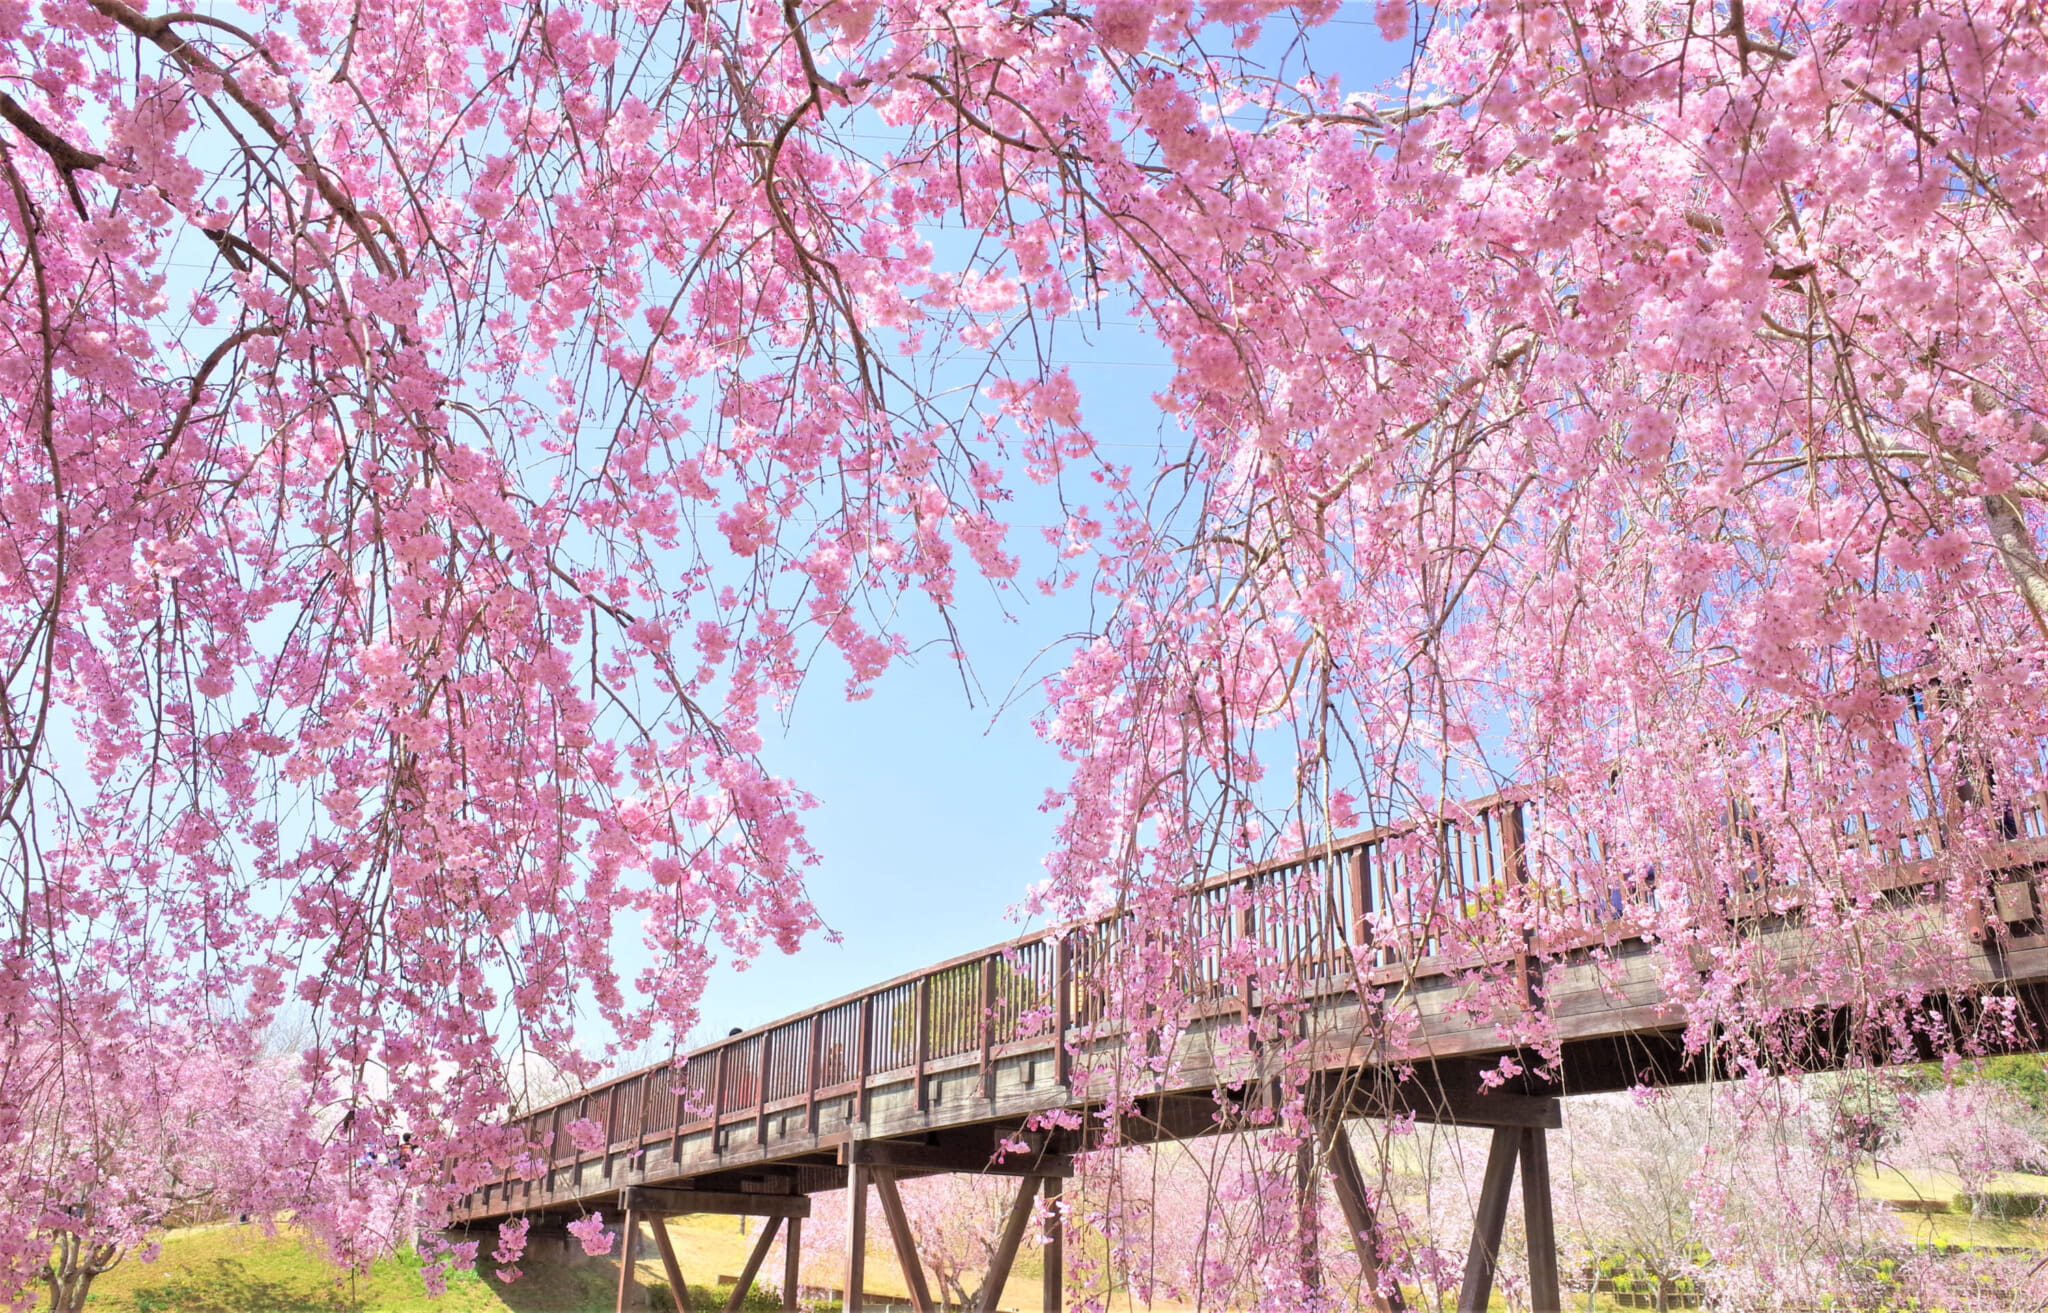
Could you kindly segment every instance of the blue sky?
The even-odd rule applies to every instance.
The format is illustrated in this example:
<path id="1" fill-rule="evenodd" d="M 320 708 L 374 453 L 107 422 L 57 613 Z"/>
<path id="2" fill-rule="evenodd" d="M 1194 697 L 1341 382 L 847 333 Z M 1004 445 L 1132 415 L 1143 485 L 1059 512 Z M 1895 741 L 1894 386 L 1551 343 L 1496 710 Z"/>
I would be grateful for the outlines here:
<path id="1" fill-rule="evenodd" d="M 808 819 L 811 840 L 824 859 L 808 881 L 815 904 L 840 941 L 814 936 L 795 957 L 767 950 L 743 971 L 721 964 L 709 984 L 692 1042 L 775 1019 L 882 980 L 1023 933 L 1007 915 L 1042 874 L 1056 819 L 1040 809 L 1046 791 L 1064 783 L 1066 766 L 1033 732 L 1030 721 L 1042 698 L 1030 687 L 998 716 L 995 710 L 1024 671 L 1051 672 L 1040 650 L 1089 624 L 1085 592 L 1055 597 L 1007 595 L 1013 621 L 990 598 L 963 585 L 962 632 L 981 687 L 970 701 L 954 659 L 938 644 L 889 671 L 866 701 L 848 704 L 839 696 L 840 674 L 820 663 L 784 734 L 765 748 L 771 767 L 796 780 L 819 800 Z M 1082 389 L 1086 424 L 1104 447 L 1155 448 L 1163 428 L 1151 395 L 1170 377 L 1164 353 L 1133 326 L 1113 325 L 1055 351 Z M 1348 3 L 1315 40 L 1316 61 L 1356 89 L 1380 85 L 1399 73 L 1408 51 L 1380 41 L 1368 5 Z M 1032 509 L 1026 501 L 1012 518 L 1019 543 L 1036 542 Z"/>

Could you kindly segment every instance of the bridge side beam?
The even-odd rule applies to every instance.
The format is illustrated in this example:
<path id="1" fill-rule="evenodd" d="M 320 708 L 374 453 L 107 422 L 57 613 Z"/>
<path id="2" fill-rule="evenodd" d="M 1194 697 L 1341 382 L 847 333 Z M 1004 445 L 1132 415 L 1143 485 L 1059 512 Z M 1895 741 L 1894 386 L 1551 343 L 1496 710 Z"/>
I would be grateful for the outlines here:
<path id="1" fill-rule="evenodd" d="M 1066 1178 L 1073 1174 L 1072 1156 L 1042 1151 L 1008 1154 L 999 1162 L 988 1148 L 966 1144 L 943 1144 L 931 1145 L 889 1140 L 853 1140 L 839 1147 L 840 1163 L 875 1169 L 887 1169 L 899 1177 L 912 1173 L 952 1172 L 982 1175 Z"/>
<path id="2" fill-rule="evenodd" d="M 1454 1125 L 1536 1127 L 1558 1130 L 1562 1124 L 1561 1105 L 1555 1096 L 1467 1089 L 1456 1079 L 1438 1080 L 1425 1076 L 1401 1082 L 1368 1078 L 1346 1082 L 1331 1100 L 1332 1110 L 1348 1117 L 1387 1117 L 1411 1113 L 1418 1122 Z"/>
<path id="3" fill-rule="evenodd" d="M 627 1211 L 645 1214 L 712 1214 L 772 1217 L 809 1217 L 811 1209 L 810 1198 L 804 1195 L 774 1195 L 643 1186 L 630 1186 L 621 1191 L 621 1207 Z"/>

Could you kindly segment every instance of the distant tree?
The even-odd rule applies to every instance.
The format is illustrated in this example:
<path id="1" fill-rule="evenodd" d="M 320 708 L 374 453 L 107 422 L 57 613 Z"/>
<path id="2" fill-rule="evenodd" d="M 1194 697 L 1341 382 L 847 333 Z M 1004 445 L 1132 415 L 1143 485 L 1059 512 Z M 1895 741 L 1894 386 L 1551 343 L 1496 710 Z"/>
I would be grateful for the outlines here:
<path id="1" fill-rule="evenodd" d="M 34 1068 L 16 1088 L 32 1091 L 32 1101 L 10 1110 L 33 1126 L 37 1158 L 12 1164 L 0 1192 L 26 1224 L 26 1236 L 0 1250 L 0 1263 L 44 1283 L 51 1313 L 81 1313 L 95 1279 L 137 1254 L 150 1259 L 165 1227 L 240 1217 L 267 1225 L 314 1198 L 311 1173 L 315 1159 L 293 1061 L 217 1047 L 189 1031 L 123 1027 L 26 1049 L 19 1057 Z"/>
<path id="2" fill-rule="evenodd" d="M 1568 1105 L 1568 1121 L 1553 1164 L 1561 1190 L 1557 1217 L 1565 1260 L 1580 1256 L 1647 1280 L 1660 1297 L 1670 1284 L 1698 1274 L 1701 1255 L 1691 1184 L 1713 1131 L 1708 1101 L 1696 1091 L 1647 1091 L 1574 1100 Z"/>
<path id="3" fill-rule="evenodd" d="M 910 1225 L 935 1296 L 948 1305 L 965 1308 L 979 1295 L 1001 1238 L 1004 1222 L 1018 1186 L 1017 1179 L 950 1173 L 901 1182 L 900 1190 Z"/>
<path id="4" fill-rule="evenodd" d="M 2040 1163 L 2044 1149 L 2040 1119 L 2006 1084 L 1982 1079 L 1900 1094 L 1896 1129 L 1884 1158 L 1887 1163 L 1905 1167 L 1930 1168 L 1954 1174 L 1967 1194 L 1979 1192 L 1993 1175 Z"/>

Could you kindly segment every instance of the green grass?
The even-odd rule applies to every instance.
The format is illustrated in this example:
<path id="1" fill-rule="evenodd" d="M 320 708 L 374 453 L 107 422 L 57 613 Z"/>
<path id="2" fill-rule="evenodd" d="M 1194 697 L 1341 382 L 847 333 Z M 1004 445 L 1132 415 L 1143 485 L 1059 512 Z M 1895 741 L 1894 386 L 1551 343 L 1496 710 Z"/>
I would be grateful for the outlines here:
<path id="1" fill-rule="evenodd" d="M 351 1273 L 333 1266 L 304 1234 L 287 1227 L 270 1236 L 261 1226 L 228 1224 L 176 1229 L 165 1236 L 160 1257 L 148 1264 L 131 1258 L 95 1282 L 88 1303 L 93 1313 L 612 1313 L 617 1271 L 614 1263 L 527 1262 L 520 1280 L 508 1284 L 468 1270 L 451 1273 L 446 1296 L 434 1300 L 425 1293 L 417 1254 L 405 1253 L 379 1261 L 366 1272 Z M 697 1307 L 723 1308 L 731 1286 L 706 1287 L 726 1247 L 686 1234 L 679 1245 Z M 752 1309 L 780 1307 L 757 1292 L 745 1307 Z M 643 1287 L 654 1279 L 643 1262 L 635 1268 Z M 692 1251 L 702 1252 L 701 1266 L 688 1261 Z"/>
<path id="2" fill-rule="evenodd" d="M 374 1309 L 382 1313 L 425 1313 L 430 1306 L 421 1283 L 418 1256 L 409 1253 L 382 1260 L 365 1273 L 348 1273 L 332 1265 L 304 1235 L 288 1228 L 269 1236 L 261 1226 L 225 1224 L 179 1229 L 165 1236 L 159 1258 L 146 1263 L 132 1257 L 94 1282 L 88 1306 L 111 1313 L 241 1313 L 259 1309 L 274 1313 L 353 1313 Z M 446 1313 L 494 1313 L 511 1307 L 474 1273 L 458 1273 L 450 1280 L 448 1297 L 430 1307 Z"/>
<path id="3" fill-rule="evenodd" d="M 1963 1191 L 1963 1182 L 1951 1173 L 1885 1168 L 1859 1172 L 1859 1191 L 1867 1198 L 1888 1201 L 1924 1201 L 1933 1205 L 1949 1204 L 1949 1211 L 1927 1213 L 1900 1211 L 1895 1217 L 1913 1243 L 1941 1247 L 1988 1248 L 2040 1248 L 2048 1245 L 2048 1230 L 2041 1219 L 1983 1217 L 1973 1216 L 1956 1201 Z M 2001 1172 L 1987 1182 L 1987 1191 L 2032 1194 L 2048 1193 L 2048 1176 Z"/>
<path id="4" fill-rule="evenodd" d="M 527 1261 L 522 1279 L 508 1285 L 472 1271 L 452 1274 L 445 1298 L 429 1299 L 419 1276 L 420 1259 L 409 1253 L 382 1260 L 365 1273 L 349 1273 L 332 1266 L 305 1235 L 289 1227 L 268 1235 L 261 1226 L 228 1223 L 174 1230 L 165 1237 L 160 1258 L 150 1264 L 131 1259 L 95 1283 L 89 1305 L 93 1313 L 611 1313 L 617 1270 L 613 1262 Z M 671 1232 L 697 1308 L 722 1309 L 731 1285 L 710 1285 L 715 1274 L 737 1271 L 753 1241 L 732 1218 L 677 1218 Z M 2048 1247 L 2048 1228 L 2040 1219 L 2009 1221 L 1960 1213 L 1900 1214 L 1897 1218 L 1915 1243 L 1947 1247 Z M 1866 1172 L 1863 1193 L 1874 1198 L 1949 1198 L 1961 1183 L 1940 1173 Z M 881 1254 L 871 1254 L 870 1290 L 880 1297 L 902 1293 L 891 1262 Z M 2011 1174 L 1994 1185 L 2021 1192 L 2048 1189 L 2048 1179 Z M 1014 1279 L 1005 1306 L 1035 1308 L 1038 1292 Z M 643 1261 L 635 1269 L 643 1290 L 661 1279 L 659 1265 Z M 1603 1293 L 1590 1306 L 1593 1313 L 1621 1313 L 1621 1304 Z M 779 1304 L 757 1292 L 745 1307 L 763 1313 Z M 1573 1313 L 1589 1308 L 1582 1291 L 1566 1298 Z M 829 1285 L 833 1274 L 810 1270 L 805 1280 Z"/>

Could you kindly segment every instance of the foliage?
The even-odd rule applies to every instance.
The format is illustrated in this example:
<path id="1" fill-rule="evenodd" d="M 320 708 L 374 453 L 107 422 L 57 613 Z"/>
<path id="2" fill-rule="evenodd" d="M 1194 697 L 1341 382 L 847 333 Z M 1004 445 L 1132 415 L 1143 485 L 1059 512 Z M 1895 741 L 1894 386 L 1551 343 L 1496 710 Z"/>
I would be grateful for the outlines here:
<path id="1" fill-rule="evenodd" d="M 2048 1062 L 2034 1054 L 2003 1054 L 1965 1060 L 1951 1064 L 1928 1063 L 1902 1068 L 1900 1073 L 1908 1085 L 1917 1090 L 1931 1089 L 1948 1084 L 1987 1081 L 2004 1087 L 2036 1114 L 2048 1110 Z"/>
<path id="2" fill-rule="evenodd" d="M 1955 1174 L 1964 1193 L 1981 1192 L 1994 1175 L 2041 1161 L 2044 1147 L 2039 1121 L 2008 1087 L 1995 1081 L 1980 1081 L 1901 1095 L 1900 1131 L 1886 1157 L 1906 1166 L 1939 1168 Z"/>
<path id="3" fill-rule="evenodd" d="M 6 1162 L 0 1189 L 14 1216 L 15 1230 L 0 1251 L 9 1278 L 38 1278 L 46 1288 L 52 1313 L 79 1313 L 96 1279 L 134 1255 L 153 1256 L 159 1232 L 168 1225 L 255 1213 L 266 1226 L 306 1197 L 313 1150 L 290 1063 L 196 1041 L 191 1032 L 131 1029 L 105 1024 L 95 1031 L 75 1024 L 63 1043 L 50 1038 L 15 1055 L 27 1071 L 14 1087 L 32 1098 L 10 1110 L 26 1124 L 25 1139 L 36 1155 Z"/>

